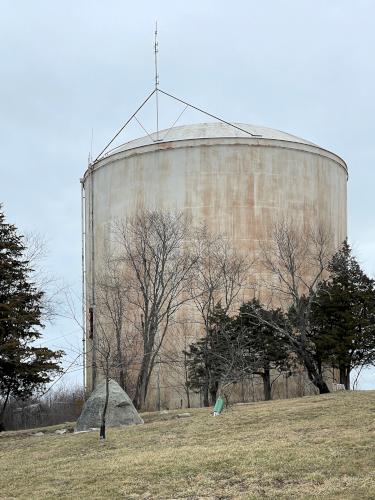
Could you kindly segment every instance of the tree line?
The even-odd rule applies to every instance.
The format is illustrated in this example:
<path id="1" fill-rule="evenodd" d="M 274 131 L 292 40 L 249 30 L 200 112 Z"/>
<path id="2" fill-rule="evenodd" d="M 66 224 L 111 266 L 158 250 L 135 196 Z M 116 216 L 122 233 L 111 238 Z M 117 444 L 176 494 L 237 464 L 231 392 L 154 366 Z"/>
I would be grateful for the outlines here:
<path id="1" fill-rule="evenodd" d="M 319 236 L 310 234 L 309 240 L 302 240 L 295 229 L 282 224 L 275 229 L 273 244 L 264 252 L 266 268 L 277 278 L 270 287 L 286 298 L 284 307 L 273 308 L 265 305 L 255 298 L 241 304 L 237 314 L 230 316 L 220 303 L 216 306 L 209 318 L 209 326 L 205 337 L 190 345 L 187 355 L 190 385 L 195 390 L 202 390 L 208 382 L 212 401 L 216 399 L 218 390 L 254 375 L 260 376 L 263 382 L 265 400 L 271 399 L 271 372 L 293 373 L 297 364 L 303 366 L 310 380 L 321 394 L 330 391 L 324 376 L 324 369 L 328 367 L 337 370 L 340 383 L 350 390 L 350 374 L 353 369 L 361 369 L 365 366 L 373 365 L 375 360 L 375 291 L 374 280 L 369 278 L 361 269 L 346 239 L 338 251 L 330 257 L 325 251 L 327 240 L 321 230 Z"/>
<path id="2" fill-rule="evenodd" d="M 374 280 L 365 275 L 353 255 L 346 240 L 339 249 L 333 249 L 330 231 L 323 226 L 308 228 L 287 220 L 275 223 L 266 241 L 260 242 L 258 250 L 251 258 L 234 247 L 224 235 L 213 234 L 205 227 L 194 227 L 184 214 L 145 210 L 132 217 L 114 222 L 111 227 L 111 240 L 106 247 L 95 281 L 95 310 L 91 312 L 95 328 L 88 333 L 93 336 L 90 366 L 98 376 L 114 377 L 132 397 L 137 408 L 144 408 L 152 379 L 157 377 L 162 362 L 168 365 L 170 376 L 177 376 L 188 398 L 191 391 L 201 392 L 204 405 L 208 406 L 228 387 L 253 375 L 261 376 L 266 400 L 272 397 L 273 373 L 293 373 L 297 366 L 302 366 L 313 385 L 322 393 L 329 391 L 324 375 L 325 366 L 334 367 L 340 373 L 340 381 L 349 389 L 351 370 L 375 363 L 375 299 Z M 24 239 L 0 211 L 0 421 L 10 397 L 27 398 L 61 371 L 60 363 L 63 353 L 37 346 L 48 311 L 43 289 L 36 283 Z"/>
<path id="3" fill-rule="evenodd" d="M 353 255 L 346 240 L 339 249 L 334 249 L 330 231 L 322 225 L 303 229 L 296 222 L 282 221 L 274 224 L 267 241 L 260 242 L 258 255 L 252 258 L 238 251 L 225 236 L 211 233 L 206 227 L 194 228 L 182 213 L 143 211 L 133 217 L 113 224 L 111 234 L 115 241 L 116 252 L 106 255 L 105 264 L 97 281 L 97 319 L 100 326 L 100 337 L 105 339 L 107 359 L 115 360 L 104 367 L 107 373 L 117 369 L 119 382 L 133 397 L 137 408 L 144 408 L 154 368 L 160 369 L 161 355 L 171 374 L 175 371 L 182 381 L 188 401 L 190 390 L 201 393 L 205 407 L 214 402 L 219 391 L 253 375 L 261 376 L 266 400 L 272 397 L 272 373 L 290 373 L 302 366 L 311 382 L 320 393 L 330 392 L 323 371 L 328 367 L 338 371 L 341 384 L 350 389 L 350 372 L 354 369 L 373 364 L 375 357 L 375 281 L 365 275 Z M 116 342 L 110 341 L 107 334 L 114 330 Z M 182 329 L 185 333 L 184 346 L 181 334 Z"/>

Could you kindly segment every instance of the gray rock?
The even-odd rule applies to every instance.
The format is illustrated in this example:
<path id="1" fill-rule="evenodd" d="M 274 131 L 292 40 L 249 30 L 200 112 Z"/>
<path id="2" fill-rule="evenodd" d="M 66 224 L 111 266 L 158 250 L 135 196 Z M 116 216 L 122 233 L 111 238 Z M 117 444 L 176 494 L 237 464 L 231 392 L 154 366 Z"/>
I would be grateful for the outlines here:
<path id="1" fill-rule="evenodd" d="M 42 432 L 35 432 L 37 433 L 33 433 L 32 435 L 38 437 L 40 436 L 44 436 L 44 433 Z"/>
<path id="2" fill-rule="evenodd" d="M 180 413 L 182 414 L 177 414 L 177 418 L 185 418 L 190 417 L 193 415 L 190 413 Z"/>
<path id="3" fill-rule="evenodd" d="M 55 434 L 62 435 L 66 433 L 67 433 L 67 429 L 57 429 L 55 432 Z"/>
<path id="4" fill-rule="evenodd" d="M 133 405 L 129 397 L 123 389 L 114 380 L 110 380 L 109 385 L 109 398 L 106 416 L 106 427 L 112 427 L 143 423 L 142 419 Z M 86 431 L 92 428 L 100 428 L 102 412 L 104 407 L 105 399 L 105 380 L 98 385 L 84 405 L 80 416 L 77 421 L 75 431 L 77 432 Z"/>

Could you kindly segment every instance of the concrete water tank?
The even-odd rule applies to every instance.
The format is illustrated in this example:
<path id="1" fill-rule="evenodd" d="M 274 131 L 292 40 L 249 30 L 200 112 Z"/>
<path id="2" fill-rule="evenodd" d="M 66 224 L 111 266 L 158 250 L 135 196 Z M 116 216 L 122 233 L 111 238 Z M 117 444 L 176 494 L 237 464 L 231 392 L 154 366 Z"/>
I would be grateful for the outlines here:
<path id="1" fill-rule="evenodd" d="M 88 310 L 92 299 L 92 269 L 99 270 L 104 249 L 109 239 L 109 223 L 115 219 L 130 216 L 142 208 L 185 211 L 197 224 L 203 222 L 215 233 L 224 233 L 240 251 L 256 252 L 259 240 L 265 239 L 270 227 L 280 215 L 312 225 L 324 221 L 333 231 L 335 244 L 339 245 L 347 235 L 346 193 L 347 181 L 347 166 L 339 156 L 306 140 L 273 129 L 251 125 L 235 124 L 253 135 L 220 122 L 182 126 L 159 132 L 159 141 L 154 141 L 148 136 L 127 143 L 115 149 L 88 168 L 82 180 L 85 203 L 85 260 L 86 304 Z M 87 357 L 87 386 L 91 388 L 93 375 Z M 91 339 L 88 339 L 87 349 L 89 353 Z"/>

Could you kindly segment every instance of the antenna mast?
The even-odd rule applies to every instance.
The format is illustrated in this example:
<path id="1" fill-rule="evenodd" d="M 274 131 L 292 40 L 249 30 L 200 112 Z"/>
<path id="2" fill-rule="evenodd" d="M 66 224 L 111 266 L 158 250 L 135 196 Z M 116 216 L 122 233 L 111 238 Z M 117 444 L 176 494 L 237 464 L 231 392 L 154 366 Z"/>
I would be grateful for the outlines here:
<path id="1" fill-rule="evenodd" d="M 157 57 L 159 49 L 158 48 L 158 41 L 157 37 L 158 33 L 157 26 L 157 22 L 156 20 L 155 27 L 154 52 L 155 68 L 155 86 L 156 110 L 156 140 L 159 141 L 159 109 L 158 98 L 159 84 L 158 63 L 158 57 Z"/>

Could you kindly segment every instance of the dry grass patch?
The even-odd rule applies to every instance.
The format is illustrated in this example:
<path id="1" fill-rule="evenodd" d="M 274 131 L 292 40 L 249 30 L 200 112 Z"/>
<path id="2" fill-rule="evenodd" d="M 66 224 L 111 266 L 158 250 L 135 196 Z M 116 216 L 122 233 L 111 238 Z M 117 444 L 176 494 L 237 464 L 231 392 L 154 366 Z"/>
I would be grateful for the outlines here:
<path id="1" fill-rule="evenodd" d="M 175 413 L 145 415 L 146 425 L 118 429 L 109 429 L 107 442 L 99 442 L 98 433 L 34 436 L 25 436 L 21 439 L 15 434 L 0 438 L 0 498 L 46 499 L 51 498 L 71 499 L 76 498 L 104 499 L 131 498 L 217 498 L 298 498 L 375 499 L 375 392 L 354 392 L 237 406 L 214 419 L 207 408 L 192 410 L 192 418 L 174 419 Z"/>

